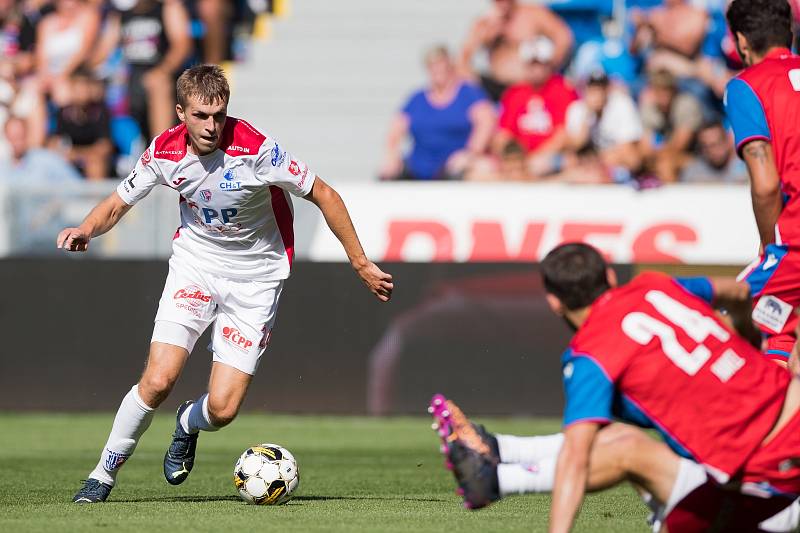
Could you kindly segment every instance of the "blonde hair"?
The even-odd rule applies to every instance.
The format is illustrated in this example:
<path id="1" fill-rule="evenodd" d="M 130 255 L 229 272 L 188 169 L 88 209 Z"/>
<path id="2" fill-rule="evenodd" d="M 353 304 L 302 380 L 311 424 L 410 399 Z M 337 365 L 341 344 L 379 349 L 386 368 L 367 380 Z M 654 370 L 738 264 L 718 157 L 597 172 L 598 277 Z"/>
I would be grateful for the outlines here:
<path id="1" fill-rule="evenodd" d="M 178 104 L 185 108 L 190 97 L 195 97 L 203 104 L 212 104 L 218 101 L 229 102 L 230 90 L 228 82 L 222 69 L 215 65 L 205 64 L 194 66 L 184 71 L 178 79 L 176 88 Z"/>
<path id="2" fill-rule="evenodd" d="M 447 46 L 443 44 L 439 44 L 432 46 L 426 50 L 423 56 L 424 65 L 428 65 L 432 61 L 438 59 L 443 59 L 450 60 L 450 54 L 449 50 Z"/>

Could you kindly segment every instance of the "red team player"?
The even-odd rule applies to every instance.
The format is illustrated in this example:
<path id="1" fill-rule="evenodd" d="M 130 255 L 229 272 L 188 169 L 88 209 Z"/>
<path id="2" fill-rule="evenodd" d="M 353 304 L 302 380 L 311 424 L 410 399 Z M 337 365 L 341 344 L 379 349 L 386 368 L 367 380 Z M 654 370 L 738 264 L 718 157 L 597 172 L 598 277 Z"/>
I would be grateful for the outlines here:
<path id="1" fill-rule="evenodd" d="M 754 299 L 753 319 L 767 338 L 766 352 L 769 357 L 785 359 L 791 352 L 796 339 L 795 331 L 798 321 L 795 310 L 800 302 L 800 58 L 790 52 L 792 16 L 790 7 L 786 0 L 735 0 L 728 9 L 727 18 L 739 52 L 747 68 L 728 83 L 725 98 L 727 115 L 734 131 L 737 150 L 746 163 L 750 172 L 752 201 L 763 253 L 742 275 L 751 286 Z"/>
<path id="2" fill-rule="evenodd" d="M 731 287 L 716 287 L 706 278 L 676 279 L 660 273 L 643 273 L 623 287 L 615 288 L 615 277 L 597 251 L 585 244 L 565 244 L 550 252 L 541 265 L 549 306 L 577 331 L 562 359 L 565 405 L 563 434 L 529 438 L 490 434 L 469 422 L 451 401 L 435 396 L 431 408 L 468 507 L 482 507 L 508 494 L 553 491 L 550 531 L 569 531 L 586 490 L 602 490 L 628 479 L 646 495 L 657 515 L 657 532 L 662 526 L 671 532 L 716 531 L 790 531 L 797 527 L 800 507 L 794 500 L 800 495 L 800 381 L 769 360 L 720 321 L 710 306 L 715 290 L 731 291 Z M 631 426 L 611 423 L 615 420 L 659 432 L 667 444 L 660 443 Z"/>
<path id="3" fill-rule="evenodd" d="M 183 483 L 193 468 L 199 431 L 214 431 L 230 423 L 236 415 L 270 338 L 285 278 L 289 276 L 294 250 L 293 219 L 290 194 L 315 203 L 345 250 L 356 273 L 380 301 L 389 301 L 393 288 L 392 279 L 366 258 L 345 206 L 338 194 L 304 164 L 244 120 L 226 116 L 230 90 L 221 68 L 203 64 L 186 70 L 177 81 L 177 113 L 181 123 L 159 135 L 145 152 L 132 173 L 121 182 L 116 191 L 94 208 L 78 228 L 66 228 L 57 238 L 58 247 L 73 251 L 85 251 L 91 239 L 110 230 L 134 204 L 146 196 L 156 185 L 168 186 L 180 193 L 181 226 L 175 234 L 168 275 L 155 320 L 148 361 L 141 379 L 123 398 L 98 464 L 73 499 L 77 503 L 104 502 L 115 484 L 119 469 L 131 455 L 152 420 L 154 410 L 164 401 L 177 380 L 198 338 L 208 326 L 212 327 L 212 367 L 207 394 L 179 406 L 172 442 L 163 460 L 164 476 L 171 485 Z"/>

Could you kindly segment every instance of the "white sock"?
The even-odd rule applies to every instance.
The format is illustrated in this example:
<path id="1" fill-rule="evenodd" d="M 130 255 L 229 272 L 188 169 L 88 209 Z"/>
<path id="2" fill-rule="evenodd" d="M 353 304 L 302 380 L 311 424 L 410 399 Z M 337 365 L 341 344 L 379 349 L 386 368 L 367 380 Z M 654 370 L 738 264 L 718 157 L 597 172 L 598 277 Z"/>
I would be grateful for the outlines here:
<path id="1" fill-rule="evenodd" d="M 141 436 L 148 428 L 153 418 L 154 409 L 145 404 L 138 392 L 138 385 L 134 385 L 132 389 L 125 395 L 116 414 L 109 437 L 101 455 L 100 460 L 94 470 L 88 476 L 113 486 L 119 469 L 132 454 Z"/>
<path id="2" fill-rule="evenodd" d="M 563 433 L 556 433 L 558 434 L 530 437 L 522 437 L 510 435 L 496 435 L 501 463 L 520 464 L 534 464 L 543 459 L 557 456 L 560 450 L 564 440 Z"/>
<path id="3" fill-rule="evenodd" d="M 551 492 L 554 485 L 557 456 L 543 459 L 532 465 L 514 464 L 498 464 L 497 469 L 499 488 L 501 496 L 516 494 Z"/>
<path id="4" fill-rule="evenodd" d="M 194 434 L 200 431 L 216 431 L 220 429 L 211 423 L 208 408 L 208 394 L 205 394 L 192 404 L 191 407 L 184 412 L 181 417 L 181 424 L 183 428 L 187 433 Z"/>

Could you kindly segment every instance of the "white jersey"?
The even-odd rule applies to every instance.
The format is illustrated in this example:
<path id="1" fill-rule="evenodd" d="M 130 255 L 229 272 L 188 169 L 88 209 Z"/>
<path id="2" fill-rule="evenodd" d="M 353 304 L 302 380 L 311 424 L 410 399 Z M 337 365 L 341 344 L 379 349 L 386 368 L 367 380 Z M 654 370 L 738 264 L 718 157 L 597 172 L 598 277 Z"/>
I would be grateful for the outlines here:
<path id="1" fill-rule="evenodd" d="M 293 211 L 289 193 L 303 197 L 311 191 L 316 175 L 303 163 L 295 159 L 274 141 L 243 120 L 228 117 L 217 150 L 208 155 L 198 156 L 187 152 L 188 136 L 185 125 L 178 125 L 159 135 L 147 149 L 130 175 L 119 184 L 116 192 L 130 206 L 146 196 L 155 185 L 165 185 L 178 191 L 181 221 L 173 241 L 173 255 L 190 262 L 202 270 L 230 278 L 244 278 L 264 281 L 281 280 L 289 276 L 294 250 Z"/>

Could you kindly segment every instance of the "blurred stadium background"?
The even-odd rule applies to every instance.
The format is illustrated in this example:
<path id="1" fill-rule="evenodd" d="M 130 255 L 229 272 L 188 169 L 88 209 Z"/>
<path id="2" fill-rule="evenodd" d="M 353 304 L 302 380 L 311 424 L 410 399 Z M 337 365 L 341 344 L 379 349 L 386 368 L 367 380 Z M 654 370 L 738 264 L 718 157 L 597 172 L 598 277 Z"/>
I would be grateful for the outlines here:
<path id="1" fill-rule="evenodd" d="M 471 413 L 558 416 L 561 406 L 558 358 L 570 332 L 546 311 L 534 264 L 557 242 L 581 239 L 600 247 L 618 267 L 623 280 L 644 266 L 734 273 L 756 256 L 757 240 L 744 171 L 723 123 L 720 86 L 740 67 L 725 30 L 725 0 L 567 0 L 541 2 L 566 24 L 565 29 L 521 27 L 522 39 L 514 55 L 524 65 L 543 64 L 566 80 L 556 92 L 533 97 L 512 117 L 512 101 L 492 102 L 471 77 L 471 99 L 453 124 L 432 120 L 460 96 L 464 46 L 476 20 L 496 10 L 521 8 L 508 0 L 407 0 L 399 3 L 364 0 L 109 0 L 0 0 L 0 123 L 0 275 L 5 297 L 0 302 L 4 343 L 0 360 L 0 410 L 111 410 L 143 364 L 178 216 L 175 191 L 158 190 L 133 210 L 113 232 L 94 241 L 87 256 L 66 255 L 54 248 L 59 229 L 76 224 L 130 169 L 166 114 L 152 112 L 168 104 L 176 71 L 196 61 L 223 62 L 233 83 L 230 111 L 268 132 L 338 189 L 348 204 L 368 255 L 396 277 L 394 302 L 378 307 L 361 288 L 314 208 L 296 200 L 297 263 L 282 303 L 277 331 L 245 408 L 287 412 L 378 414 L 420 413 L 432 392 L 442 389 L 460 400 Z M 210 360 L 201 340 L 173 397 L 189 397 L 204 385 Z M 432 83 L 443 98 L 427 116 L 409 96 Z M 494 54 L 478 51 L 470 64 L 474 72 L 493 77 Z M 464 142 L 481 126 L 489 116 L 486 138 Z M 535 85 L 521 66 L 520 84 Z"/>

